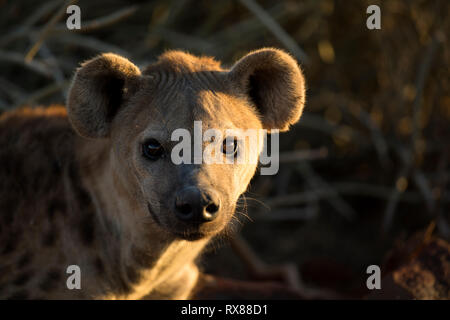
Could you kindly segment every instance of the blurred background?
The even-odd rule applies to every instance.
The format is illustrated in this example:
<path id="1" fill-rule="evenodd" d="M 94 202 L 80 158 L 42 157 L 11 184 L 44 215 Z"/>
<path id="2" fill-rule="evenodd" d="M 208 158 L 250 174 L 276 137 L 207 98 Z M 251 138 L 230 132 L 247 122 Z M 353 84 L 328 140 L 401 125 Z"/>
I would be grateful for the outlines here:
<path id="1" fill-rule="evenodd" d="M 241 235 L 265 262 L 275 265 L 290 262 L 297 267 L 306 285 L 328 289 L 356 298 L 366 295 L 366 267 L 372 264 L 380 265 L 384 273 L 393 270 L 405 251 L 412 252 L 434 237 L 448 240 L 450 235 L 449 203 L 450 101 L 450 46 L 448 41 L 450 2 L 446 0 L 429 1 L 419 0 L 403 1 L 275 0 L 87 1 L 60 1 L 0 0 L 0 112 L 26 105 L 45 105 L 64 102 L 70 80 L 79 63 L 102 52 L 116 52 L 142 66 L 152 62 L 166 49 L 181 49 L 197 54 L 214 56 L 228 66 L 252 49 L 269 46 L 279 47 L 291 53 L 303 67 L 308 87 L 306 108 L 302 119 L 290 132 L 281 134 L 281 166 L 276 176 L 256 176 L 239 212 Z M 205 271 L 237 279 L 248 279 L 245 267 L 231 250 L 226 237 L 212 243 L 201 262 Z M 76 3 L 81 9 L 81 30 L 67 30 L 65 7 Z M 381 10 L 381 30 L 367 30 L 367 6 L 378 4 Z M 439 277 L 450 283 L 450 264 L 447 254 L 445 270 L 437 271 Z"/>

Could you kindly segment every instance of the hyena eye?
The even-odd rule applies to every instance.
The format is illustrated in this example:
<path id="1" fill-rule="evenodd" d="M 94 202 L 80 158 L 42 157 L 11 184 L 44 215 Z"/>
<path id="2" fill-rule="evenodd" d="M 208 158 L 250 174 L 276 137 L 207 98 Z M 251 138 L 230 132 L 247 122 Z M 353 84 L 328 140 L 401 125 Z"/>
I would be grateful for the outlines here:
<path id="1" fill-rule="evenodd" d="M 155 139 L 148 139 L 142 146 L 142 152 L 144 156 L 150 160 L 155 161 L 162 157 L 164 153 L 164 149 L 162 145 Z"/>
<path id="2" fill-rule="evenodd" d="M 236 138 L 232 139 L 234 140 L 228 139 L 224 139 L 223 141 L 222 148 L 222 152 L 226 155 L 232 155 L 236 156 L 238 148 L 238 142 Z"/>

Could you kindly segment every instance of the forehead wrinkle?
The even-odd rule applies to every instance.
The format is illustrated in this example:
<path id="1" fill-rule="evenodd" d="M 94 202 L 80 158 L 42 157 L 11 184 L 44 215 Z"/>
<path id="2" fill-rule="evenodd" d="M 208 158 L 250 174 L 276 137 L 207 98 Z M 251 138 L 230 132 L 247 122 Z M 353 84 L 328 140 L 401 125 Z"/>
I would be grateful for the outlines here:
<path id="1" fill-rule="evenodd" d="M 171 133 L 169 129 L 168 124 L 171 120 L 173 120 L 170 114 L 166 114 L 164 109 L 154 102 L 148 105 L 141 110 L 138 116 L 133 118 L 138 120 L 136 127 L 139 131 L 139 135 L 149 136 L 151 132 L 160 132 L 159 138 L 170 139 Z"/>
<path id="2" fill-rule="evenodd" d="M 171 121 L 180 121 L 180 119 L 186 118 L 185 113 L 181 111 L 187 111 L 186 105 L 187 105 L 189 100 L 186 95 L 182 90 L 173 90 L 173 94 L 169 93 L 169 94 L 166 93 L 160 96 L 161 100 L 156 98 L 156 107 L 161 115 L 160 121 L 163 122 L 166 129 Z M 172 89 L 175 88 L 182 85 L 181 83 Z M 179 116 L 183 113 L 183 117 Z"/>
<path id="3" fill-rule="evenodd" d="M 172 79 L 171 80 L 166 82 L 166 85 L 158 87 L 158 92 L 163 93 L 161 99 L 162 97 L 161 105 L 171 105 L 172 103 L 171 98 L 173 98 L 173 96 L 178 94 L 184 86 L 185 85 L 183 79 L 172 77 Z"/>
<path id="4" fill-rule="evenodd" d="M 211 73 L 201 72 L 194 72 L 190 74 L 189 73 L 189 77 L 193 79 L 192 83 L 198 90 L 199 91 L 209 91 L 213 92 L 213 88 L 217 86 L 216 82 L 214 78 Z"/>

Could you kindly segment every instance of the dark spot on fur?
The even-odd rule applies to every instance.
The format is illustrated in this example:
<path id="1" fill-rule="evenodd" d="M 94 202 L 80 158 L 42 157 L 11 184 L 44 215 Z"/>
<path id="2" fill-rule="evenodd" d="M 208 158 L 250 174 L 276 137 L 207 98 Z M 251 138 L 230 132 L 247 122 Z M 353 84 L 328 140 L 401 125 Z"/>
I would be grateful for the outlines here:
<path id="1" fill-rule="evenodd" d="M 84 245 L 89 246 L 94 242 L 95 234 L 95 224 L 94 213 L 92 212 L 86 212 L 81 219 L 79 227 L 80 236 L 82 241 Z"/>
<path id="2" fill-rule="evenodd" d="M 13 280 L 13 284 L 16 286 L 22 286 L 28 283 L 31 278 L 33 274 L 33 272 L 31 271 L 29 272 L 25 272 L 20 274 Z"/>
<path id="3" fill-rule="evenodd" d="M 16 235 L 11 235 L 10 237 L 3 248 L 2 253 L 4 255 L 6 255 L 14 251 L 17 246 L 17 242 Z"/>
<path id="4" fill-rule="evenodd" d="M 56 175 L 60 174 L 62 170 L 62 166 L 60 160 L 58 159 L 53 161 L 53 167 L 52 165 L 53 170 L 53 174 Z"/>
<path id="5" fill-rule="evenodd" d="M 17 263 L 17 267 L 20 269 L 21 269 L 29 265 L 33 258 L 33 256 L 30 252 L 26 252 L 20 257 Z"/>
<path id="6" fill-rule="evenodd" d="M 79 180 L 78 170 L 76 164 L 77 163 L 71 162 L 67 167 L 66 169 L 68 170 L 68 174 L 70 181 L 74 182 L 78 182 Z"/>
<path id="7" fill-rule="evenodd" d="M 152 260 L 151 256 L 144 251 L 134 246 L 133 246 L 131 250 L 131 254 L 133 258 L 136 263 L 137 264 L 142 267 L 148 267 L 151 265 L 152 261 Z"/>
<path id="8" fill-rule="evenodd" d="M 25 290 L 19 290 L 21 291 L 17 291 L 8 297 L 7 296 L 7 300 L 24 300 L 28 299 L 29 295 L 28 294 Z"/>
<path id="9" fill-rule="evenodd" d="M 76 163 L 71 163 L 69 167 L 68 168 L 69 172 L 68 172 L 70 179 L 74 185 L 74 191 L 76 194 L 77 201 L 80 206 L 80 209 L 88 208 L 92 205 L 92 201 L 90 196 L 83 186 L 81 181 L 80 176 L 79 170 Z"/>
<path id="10" fill-rule="evenodd" d="M 53 269 L 49 271 L 48 271 L 39 285 L 39 288 L 43 291 L 49 291 L 55 289 L 58 284 L 61 280 L 62 279 L 61 274 L 58 270 L 54 269 Z"/>
<path id="11" fill-rule="evenodd" d="M 128 279 L 131 283 L 137 283 L 140 279 L 141 278 L 139 273 L 136 268 L 137 267 L 127 266 L 126 268 L 126 272 Z"/>
<path id="12" fill-rule="evenodd" d="M 0 276 L 2 276 L 6 275 L 11 272 L 13 268 L 12 269 L 12 265 L 7 265 L 5 266 L 0 266 Z"/>
<path id="13" fill-rule="evenodd" d="M 51 219 L 59 214 L 65 215 L 66 211 L 66 206 L 65 202 L 61 199 L 54 199 L 50 204 L 48 208 L 48 215 L 50 219 Z"/>
<path id="14" fill-rule="evenodd" d="M 88 192 L 84 189 L 80 187 L 80 188 L 78 191 L 78 200 L 81 208 L 90 208 L 90 207 L 92 204 L 91 198 Z"/>
<path id="15" fill-rule="evenodd" d="M 120 229 L 118 227 L 115 223 L 112 222 L 112 220 L 105 217 L 104 218 L 105 229 L 109 231 L 108 232 L 110 236 L 114 237 L 114 239 L 120 239 L 121 233 Z"/>
<path id="16" fill-rule="evenodd" d="M 105 267 L 103 262 L 100 257 L 98 257 L 94 260 L 94 264 L 97 274 L 103 276 L 105 272 Z"/>
<path id="17" fill-rule="evenodd" d="M 72 163 L 68 168 L 69 172 L 68 173 L 73 184 L 76 199 L 79 207 L 78 209 L 82 214 L 79 221 L 79 227 L 78 227 L 81 240 L 84 245 L 89 246 L 94 242 L 95 236 L 95 213 L 93 209 L 93 205 L 92 200 L 88 192 L 84 188 L 80 179 L 79 170 L 76 163 Z"/>
<path id="18" fill-rule="evenodd" d="M 6 226 L 7 226 L 11 225 L 13 221 L 14 213 L 12 210 L 8 209 L 1 209 L 3 213 L 3 221 Z"/>
<path id="19" fill-rule="evenodd" d="M 2 216 L 3 221 L 6 226 L 11 225 L 14 219 L 14 216 L 17 209 L 18 205 L 20 202 L 19 198 L 18 200 L 14 195 L 7 195 L 0 199 L 0 212 Z"/>

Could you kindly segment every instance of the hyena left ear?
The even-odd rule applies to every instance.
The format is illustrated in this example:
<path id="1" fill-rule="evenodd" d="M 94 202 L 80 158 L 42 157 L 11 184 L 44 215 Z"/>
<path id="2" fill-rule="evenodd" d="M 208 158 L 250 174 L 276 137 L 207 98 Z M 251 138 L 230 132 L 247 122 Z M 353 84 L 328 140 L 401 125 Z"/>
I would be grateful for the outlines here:
<path id="1" fill-rule="evenodd" d="M 288 130 L 290 126 L 298 121 L 302 113 L 305 101 L 305 81 L 301 70 L 296 61 L 288 54 L 278 49 L 270 48 L 264 48 L 250 53 L 242 58 L 233 66 L 228 75 L 234 87 L 237 91 L 245 94 L 260 114 L 264 129 L 278 129 L 282 131 Z"/>

